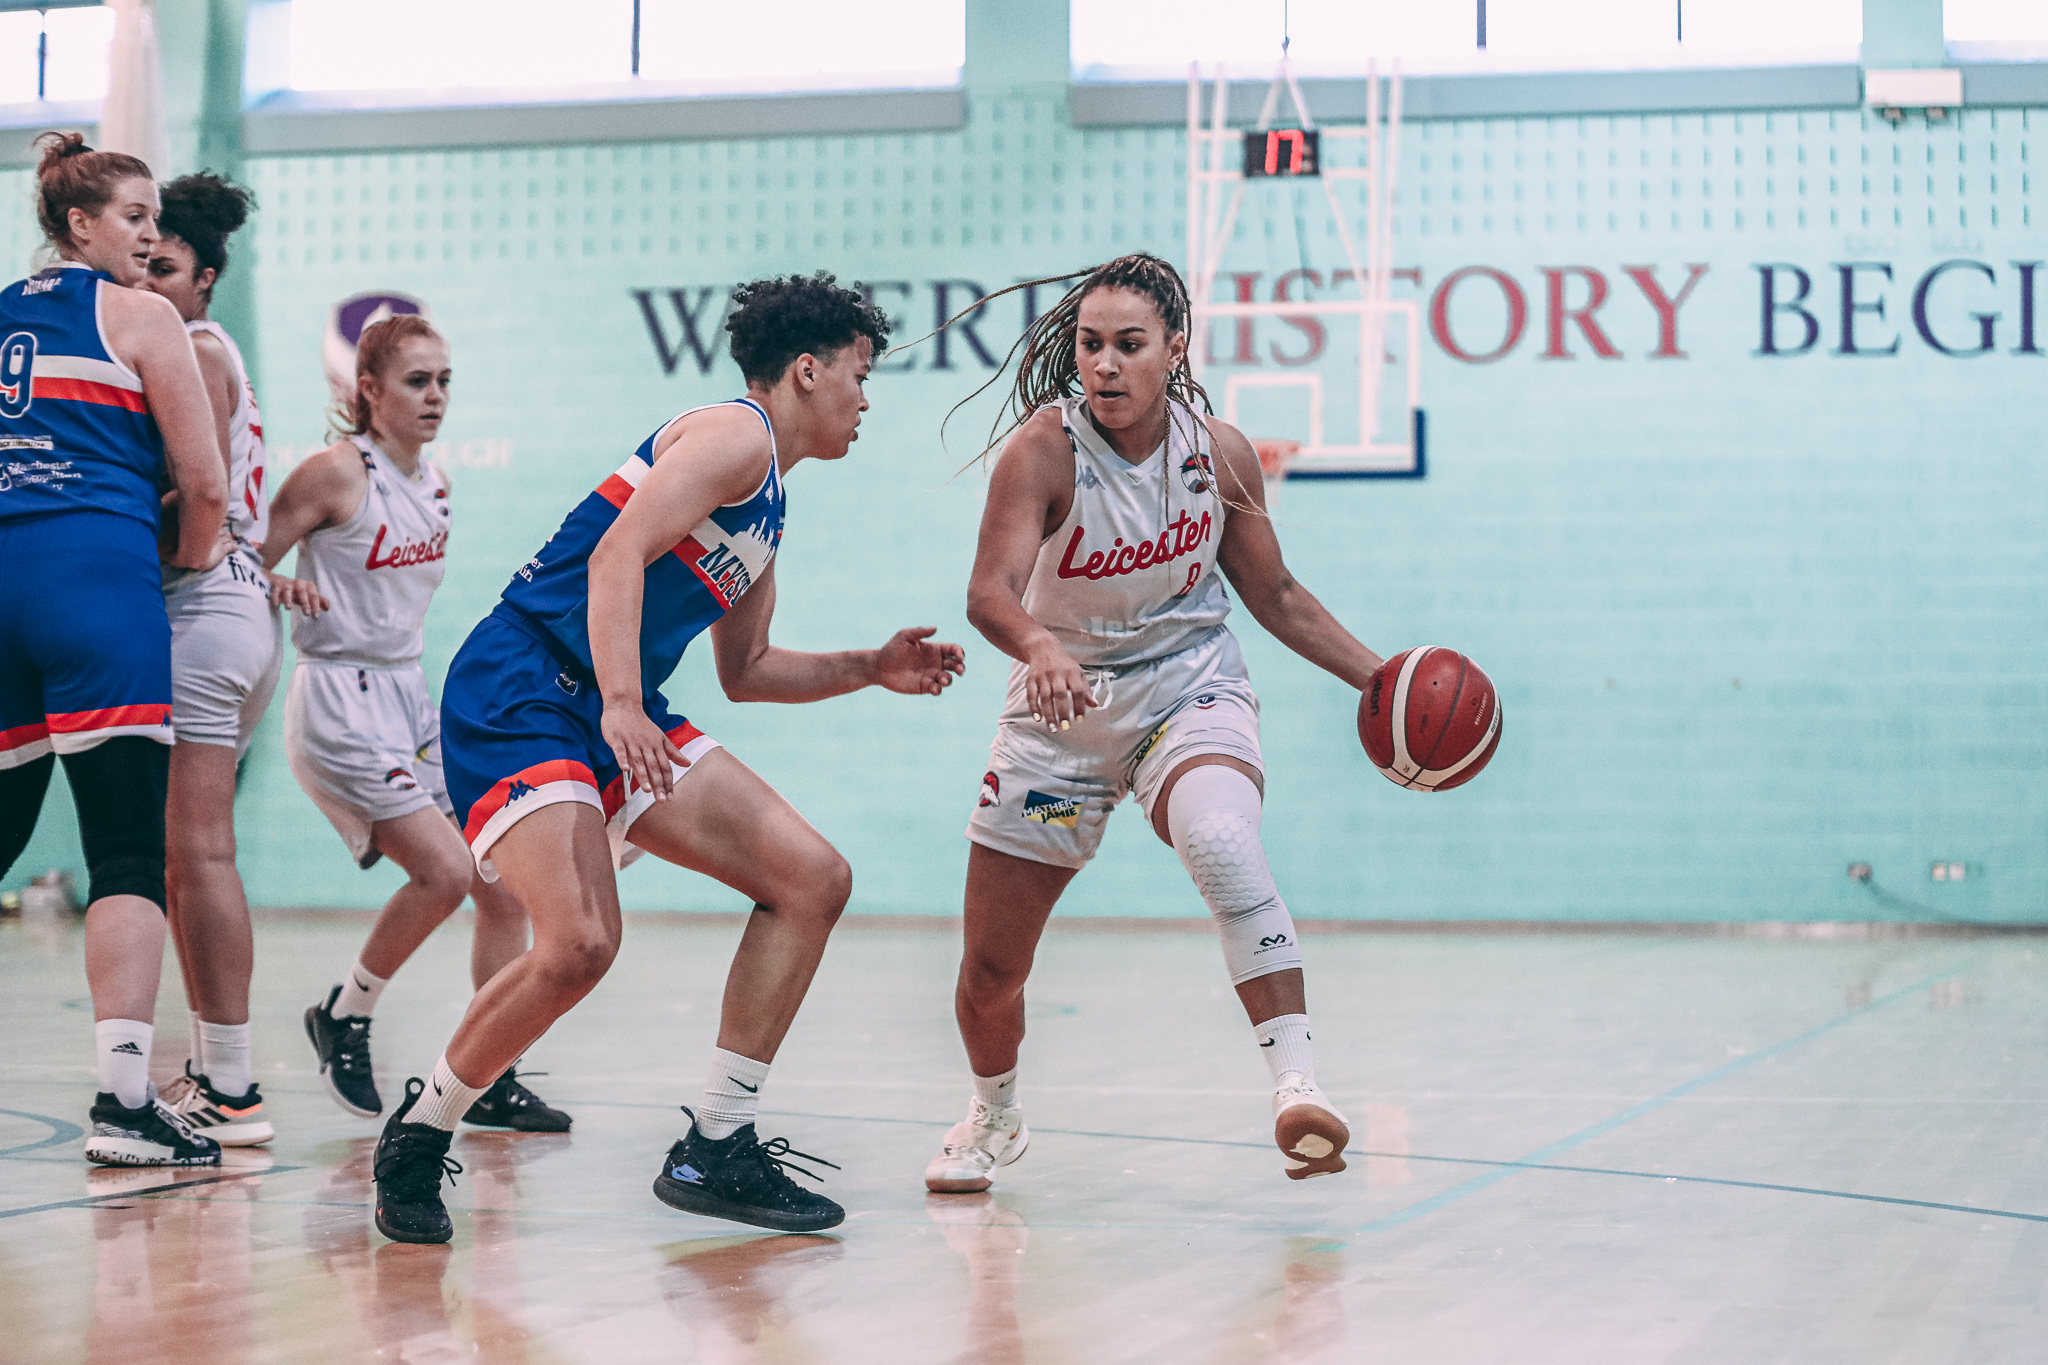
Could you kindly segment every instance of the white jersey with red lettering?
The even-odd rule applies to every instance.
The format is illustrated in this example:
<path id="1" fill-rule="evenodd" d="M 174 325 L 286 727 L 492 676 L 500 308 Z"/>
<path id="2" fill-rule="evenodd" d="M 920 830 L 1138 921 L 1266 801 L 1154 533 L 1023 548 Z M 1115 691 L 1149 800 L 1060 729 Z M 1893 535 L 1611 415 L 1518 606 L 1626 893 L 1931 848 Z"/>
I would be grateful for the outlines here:
<path id="1" fill-rule="evenodd" d="M 217 323 L 205 319 L 186 322 L 188 334 L 204 332 L 216 337 L 228 352 L 239 389 L 237 405 L 230 417 L 230 457 L 228 491 L 228 522 L 231 531 L 242 544 L 260 554 L 268 530 L 269 504 L 261 411 L 235 340 Z"/>
<path id="2" fill-rule="evenodd" d="M 1090 667 L 1115 667 L 1157 659 L 1192 646 L 1222 624 L 1231 607 L 1215 561 L 1228 507 L 1219 494 L 1212 461 L 1210 435 L 1200 416 L 1181 403 L 1168 400 L 1168 439 L 1144 461 L 1134 465 L 1117 455 L 1095 428 L 1082 395 L 1057 404 L 1074 456 L 1076 479 L 1071 509 L 1059 528 L 1042 544 L 1022 602 L 1032 618 L 1047 627 L 1077 662 Z"/>
<path id="3" fill-rule="evenodd" d="M 293 642 L 302 657 L 379 669 L 417 662 L 423 650 L 423 625 L 432 595 L 442 581 L 450 519 L 446 480 L 436 466 L 422 455 L 415 478 L 406 478 L 366 436 L 351 436 L 366 470 L 367 486 L 356 512 L 344 523 L 309 533 L 299 546 L 296 576 L 314 582 L 332 605 L 319 616 L 294 615 Z"/>

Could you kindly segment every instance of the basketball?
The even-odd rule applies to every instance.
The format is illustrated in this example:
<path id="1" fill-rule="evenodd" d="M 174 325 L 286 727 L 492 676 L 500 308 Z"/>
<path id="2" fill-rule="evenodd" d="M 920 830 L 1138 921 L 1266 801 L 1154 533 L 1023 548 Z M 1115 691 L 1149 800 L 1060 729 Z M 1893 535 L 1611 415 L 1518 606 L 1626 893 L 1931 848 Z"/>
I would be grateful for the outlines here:
<path id="1" fill-rule="evenodd" d="M 1456 650 L 1425 645 L 1390 657 L 1374 674 L 1359 706 L 1358 729 L 1366 754 L 1390 781 L 1410 789 L 1439 792 L 1463 785 L 1484 769 L 1496 750 L 1501 732 L 1501 711 L 1493 682 L 1476 664 Z"/>

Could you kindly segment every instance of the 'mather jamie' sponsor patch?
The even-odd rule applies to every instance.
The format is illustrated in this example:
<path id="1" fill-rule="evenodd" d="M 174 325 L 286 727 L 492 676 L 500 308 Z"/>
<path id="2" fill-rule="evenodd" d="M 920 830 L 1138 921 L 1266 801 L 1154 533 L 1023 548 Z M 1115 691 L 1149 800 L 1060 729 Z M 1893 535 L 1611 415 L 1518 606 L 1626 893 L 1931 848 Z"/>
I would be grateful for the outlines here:
<path id="1" fill-rule="evenodd" d="M 1033 790 L 1026 793 L 1022 814 L 1024 819 L 1046 825 L 1054 825 L 1071 829 L 1076 827 L 1081 806 L 1080 798 L 1052 795 Z"/>

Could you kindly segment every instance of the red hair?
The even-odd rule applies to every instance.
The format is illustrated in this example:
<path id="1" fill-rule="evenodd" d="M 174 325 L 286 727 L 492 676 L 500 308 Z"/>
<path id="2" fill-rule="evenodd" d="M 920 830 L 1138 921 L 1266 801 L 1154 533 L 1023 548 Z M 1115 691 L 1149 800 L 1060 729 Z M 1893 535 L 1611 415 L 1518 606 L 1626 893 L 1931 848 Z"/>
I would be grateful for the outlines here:
<path id="1" fill-rule="evenodd" d="M 43 150 L 37 169 L 38 190 L 37 207 L 39 223 L 51 244 L 70 244 L 69 210 L 76 208 L 93 217 L 108 205 L 120 183 L 135 177 L 155 182 L 150 168 L 140 159 L 123 153 L 92 150 L 79 133 L 50 131 L 40 135 L 35 142 Z"/>
<path id="2" fill-rule="evenodd" d="M 334 427 L 343 436 L 368 434 L 371 422 L 370 405 L 361 388 L 362 379 L 381 374 L 394 358 L 399 348 L 405 341 L 416 338 L 445 340 L 427 319 L 415 314 L 393 314 L 362 331 L 356 350 L 356 371 L 357 387 L 345 404 L 338 404 L 331 414 Z"/>

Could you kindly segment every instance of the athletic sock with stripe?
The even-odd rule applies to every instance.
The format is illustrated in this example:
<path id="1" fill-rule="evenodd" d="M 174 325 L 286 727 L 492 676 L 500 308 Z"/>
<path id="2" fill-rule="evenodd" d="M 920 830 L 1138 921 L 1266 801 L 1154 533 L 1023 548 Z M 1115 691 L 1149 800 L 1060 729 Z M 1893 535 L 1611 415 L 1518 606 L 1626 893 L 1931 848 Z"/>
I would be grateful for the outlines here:
<path id="1" fill-rule="evenodd" d="M 720 1048 L 714 1048 L 706 1085 L 695 1119 L 696 1129 L 705 1137 L 714 1141 L 727 1137 L 756 1119 L 759 1092 L 769 1075 L 770 1065 Z"/>

